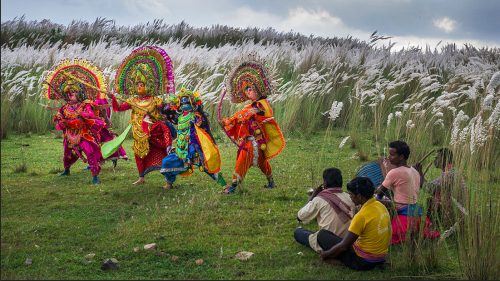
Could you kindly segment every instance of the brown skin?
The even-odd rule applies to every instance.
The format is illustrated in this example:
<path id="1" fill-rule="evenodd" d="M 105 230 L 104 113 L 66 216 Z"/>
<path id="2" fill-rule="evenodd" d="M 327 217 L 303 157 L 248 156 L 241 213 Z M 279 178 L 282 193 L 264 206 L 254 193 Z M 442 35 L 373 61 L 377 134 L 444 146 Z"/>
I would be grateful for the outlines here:
<path id="1" fill-rule="evenodd" d="M 397 167 L 405 166 L 408 167 L 407 162 L 403 155 L 398 154 L 397 150 L 394 148 L 389 148 L 389 153 L 388 157 L 387 157 L 391 164 Z M 380 185 L 380 186 L 375 192 L 376 195 L 381 196 L 387 192 L 389 188 L 382 186 L 384 185 Z M 391 201 L 383 200 L 379 201 L 384 204 L 387 207 L 391 207 L 392 205 Z"/>
<path id="2" fill-rule="evenodd" d="M 258 95 L 253 86 L 249 86 L 245 89 L 244 93 L 246 97 L 253 101 L 256 101 L 258 97 Z"/>
<path id="3" fill-rule="evenodd" d="M 70 91 L 67 95 L 68 97 L 68 104 L 74 105 L 75 104 L 78 102 L 77 95 L 78 94 Z"/>
<path id="4" fill-rule="evenodd" d="M 248 98 L 253 102 L 255 102 L 258 98 L 258 94 L 255 90 L 253 86 L 249 86 L 245 89 L 244 94 L 244 95 Z M 254 114 L 260 113 L 258 112 L 261 111 L 257 108 L 253 108 L 249 111 Z"/>
<path id="5" fill-rule="evenodd" d="M 326 185 L 324 181 L 322 185 L 321 185 L 315 189 L 314 190 L 310 196 L 309 195 L 308 201 L 310 201 L 317 196 L 320 192 L 324 190 Z"/>
<path id="6" fill-rule="evenodd" d="M 435 167 L 441 169 L 443 173 L 444 172 L 451 169 L 453 167 L 452 163 L 446 163 L 445 160 L 445 155 L 443 155 L 443 153 L 438 152 L 433 162 Z"/>
<path id="7" fill-rule="evenodd" d="M 324 260 L 328 258 L 334 258 L 341 254 L 349 249 L 358 238 L 359 236 L 349 231 L 348 231 L 346 235 L 342 240 L 342 241 L 331 248 L 325 251 L 321 251 L 320 254 L 321 258 Z M 355 205 L 362 205 L 367 202 L 371 198 L 366 198 L 359 194 L 356 195 L 349 191 L 349 194 L 351 199 Z"/>
<path id="8" fill-rule="evenodd" d="M 327 188 L 332 188 L 330 187 L 328 187 L 326 181 L 324 181 L 323 184 L 316 188 L 309 197 L 308 201 L 310 201 L 318 195 L 319 193 Z M 332 187 L 334 188 L 341 188 L 341 186 L 337 187 Z"/>
<path id="9" fill-rule="evenodd" d="M 146 94 L 146 90 L 145 85 L 143 82 L 139 82 L 137 83 L 136 84 L 136 92 L 141 96 L 147 95 Z M 107 95 L 108 98 L 112 98 L 113 96 L 114 95 L 110 92 L 108 92 Z"/>
<path id="10" fill-rule="evenodd" d="M 136 85 L 136 90 L 139 95 L 142 96 L 146 95 L 146 91 L 145 84 L 142 82 L 138 82 Z"/>

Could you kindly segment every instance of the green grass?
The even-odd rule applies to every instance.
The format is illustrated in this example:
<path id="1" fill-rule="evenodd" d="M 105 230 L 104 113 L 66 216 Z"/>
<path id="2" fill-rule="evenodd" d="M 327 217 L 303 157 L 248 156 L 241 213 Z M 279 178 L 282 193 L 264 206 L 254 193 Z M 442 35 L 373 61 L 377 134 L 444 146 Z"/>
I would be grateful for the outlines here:
<path id="1" fill-rule="evenodd" d="M 110 163 L 104 163 L 101 175 L 102 185 L 92 186 L 90 172 L 82 170 L 86 165 L 80 161 L 73 166 L 70 177 L 58 177 L 57 172 L 62 170 L 62 139 L 49 135 L 11 136 L 1 142 L 1 279 L 359 279 L 460 278 L 455 244 L 451 242 L 441 254 L 440 263 L 428 273 L 417 272 L 401 258 L 402 248 L 391 247 L 390 263 L 385 270 L 378 269 L 368 272 L 357 272 L 340 265 L 333 265 L 322 262 L 318 255 L 294 242 L 293 231 L 297 227 L 296 214 L 307 200 L 306 189 L 320 183 L 321 173 L 324 168 L 334 166 L 342 169 L 345 183 L 353 177 L 357 166 L 361 164 L 350 146 L 337 147 L 345 134 L 339 131 L 330 131 L 325 134 L 287 138 L 287 146 L 281 155 L 271 161 L 277 188 L 270 190 L 264 189 L 265 178 L 257 168 L 251 168 L 242 188 L 235 194 L 229 196 L 219 194 L 221 188 L 207 176 L 197 171 L 191 178 L 179 177 L 175 189 L 165 192 L 161 190 L 164 180 L 161 174 L 154 172 L 146 176 L 146 184 L 138 187 L 131 184 L 137 176 L 134 160 L 120 161 L 115 171 Z M 227 141 L 219 144 L 223 162 L 222 172 L 229 180 L 237 153 L 235 146 Z M 103 271 L 99 268 L 104 259 L 114 257 L 121 263 L 117 271 Z M 248 261 L 235 260 L 234 255 L 240 251 L 250 251 L 256 254 Z M 141 248 L 147 243 L 158 243 L 158 252 L 146 252 Z M 126 140 L 124 147 L 132 160 L 131 140 Z M 23 162 L 23 156 L 26 160 L 26 172 L 15 171 Z M 95 252 L 95 257 L 88 262 L 84 256 Z M 29 267 L 23 263 L 30 257 L 34 263 Z M 199 266 L 195 264 L 195 259 L 204 259 L 204 264 Z M 176 262 L 171 260 L 172 255 L 180 257 Z M 142 251 L 135 253 L 133 247 L 140 247 Z M 305 226 L 316 229 L 315 223 Z M 376 157 L 369 154 L 370 161 Z"/>

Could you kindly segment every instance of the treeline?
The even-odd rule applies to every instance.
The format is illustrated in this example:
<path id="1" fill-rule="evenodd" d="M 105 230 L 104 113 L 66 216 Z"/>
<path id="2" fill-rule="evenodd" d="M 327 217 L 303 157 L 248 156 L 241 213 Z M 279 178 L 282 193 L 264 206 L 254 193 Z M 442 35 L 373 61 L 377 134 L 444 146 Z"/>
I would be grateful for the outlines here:
<path id="1" fill-rule="evenodd" d="M 58 24 L 46 19 L 39 21 L 27 21 L 23 16 L 12 20 L 2 22 L 0 41 L 2 47 L 15 48 L 25 45 L 40 48 L 48 46 L 80 43 L 87 47 L 94 43 L 102 41 L 127 46 L 137 46 L 146 43 L 154 42 L 161 45 L 169 42 L 182 40 L 186 45 L 193 44 L 197 46 L 216 47 L 227 44 L 236 45 L 251 41 L 264 44 L 276 44 L 294 42 L 298 48 L 311 43 L 317 43 L 335 46 L 346 44 L 356 47 L 367 46 L 368 43 L 350 37 L 344 38 L 327 38 L 303 35 L 295 32 L 279 32 L 272 28 L 263 29 L 255 28 L 237 28 L 224 25 L 213 25 L 209 27 L 193 27 L 183 21 L 178 24 L 165 24 L 162 19 L 156 19 L 149 23 L 132 26 L 118 26 L 113 19 L 98 18 L 93 22 L 75 20 L 67 25 Z"/>

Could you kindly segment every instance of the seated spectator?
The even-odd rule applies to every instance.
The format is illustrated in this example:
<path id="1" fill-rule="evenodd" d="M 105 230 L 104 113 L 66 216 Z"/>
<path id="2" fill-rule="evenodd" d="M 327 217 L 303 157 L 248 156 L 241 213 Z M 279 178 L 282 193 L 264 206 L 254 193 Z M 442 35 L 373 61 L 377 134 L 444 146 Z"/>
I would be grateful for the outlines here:
<path id="1" fill-rule="evenodd" d="M 463 178 L 455 172 L 453 165 L 453 154 L 448 148 L 441 148 L 436 151 L 436 156 L 434 160 L 435 167 L 441 169 L 442 174 L 428 183 L 424 183 L 423 187 L 431 196 L 429 203 L 428 215 L 435 221 L 440 221 L 444 226 L 449 227 L 455 223 L 456 218 L 461 215 L 454 212 L 453 204 L 463 213 L 465 212 L 463 206 L 465 199 L 465 183 Z M 421 165 L 416 165 L 418 170 L 422 175 Z"/>
<path id="2" fill-rule="evenodd" d="M 350 268 L 357 270 L 369 270 L 384 263 L 389 247 L 391 234 L 390 223 L 390 216 L 385 206 L 379 202 L 373 197 L 375 188 L 370 179 L 365 177 L 357 177 L 347 184 L 347 189 L 352 200 L 357 205 L 361 205 L 361 209 L 353 218 L 345 237 L 341 238 L 327 230 L 321 230 L 318 235 L 318 242 L 322 250 L 320 253 L 322 259 L 333 258 L 337 258 Z"/>
<path id="3" fill-rule="evenodd" d="M 309 202 L 298 212 L 297 218 L 300 222 L 307 223 L 316 219 L 320 229 L 324 229 L 330 231 L 340 237 L 344 237 L 353 215 L 354 205 L 349 196 L 348 193 L 342 192 L 342 179 L 341 170 L 334 168 L 330 168 L 323 171 L 323 184 L 314 190 L 309 198 Z M 300 227 L 295 230 L 294 235 L 296 241 L 312 249 L 318 253 L 321 249 L 317 242 L 317 237 L 318 233 L 303 229 Z"/>
<path id="4" fill-rule="evenodd" d="M 396 214 L 391 221 L 392 229 L 392 235 L 391 244 L 398 244 L 405 241 L 408 234 L 416 234 L 419 230 L 420 218 L 424 210 L 416 204 L 419 193 L 421 184 L 421 174 L 413 167 L 408 166 L 407 163 L 410 153 L 410 148 L 404 141 L 394 141 L 389 144 L 389 160 L 396 168 L 391 169 L 387 174 L 377 192 L 377 198 L 381 199 L 383 194 L 387 194 L 387 191 L 392 191 L 393 195 L 390 202 L 382 201 L 389 209 L 395 208 Z M 439 232 L 430 230 L 430 220 L 426 217 L 423 232 L 424 238 L 435 238 L 439 237 Z"/>

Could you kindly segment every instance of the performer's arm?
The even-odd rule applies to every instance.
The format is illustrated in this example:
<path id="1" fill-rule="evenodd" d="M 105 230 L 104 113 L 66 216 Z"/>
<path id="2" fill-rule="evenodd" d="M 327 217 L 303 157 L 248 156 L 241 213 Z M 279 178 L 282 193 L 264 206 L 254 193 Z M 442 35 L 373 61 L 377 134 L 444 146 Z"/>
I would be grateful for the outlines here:
<path id="1" fill-rule="evenodd" d="M 126 103 L 119 104 L 115 96 L 111 95 L 113 111 L 117 112 L 129 110 L 131 107 Z"/>
<path id="2" fill-rule="evenodd" d="M 81 116 L 86 119 L 92 119 L 96 118 L 96 116 L 92 106 L 89 102 L 88 104 L 85 105 L 84 108 L 81 113 Z"/>
<path id="3" fill-rule="evenodd" d="M 61 131 L 65 129 L 66 127 L 66 122 L 64 118 L 64 117 L 61 112 L 58 112 L 54 117 L 53 121 L 55 122 L 55 126 L 56 130 L 60 130 Z"/>
<path id="4" fill-rule="evenodd" d="M 390 198 L 394 197 L 389 192 L 392 191 L 393 182 L 394 183 L 393 175 L 390 170 L 389 172 L 380 186 L 379 186 L 375 192 L 377 196 L 377 200 L 378 200 L 387 207 L 391 207 L 392 203 L 391 200 L 383 200 L 384 195 Z"/>
<path id="5" fill-rule="evenodd" d="M 252 107 L 247 107 L 246 105 L 246 107 L 239 111 L 235 113 L 232 117 L 226 118 L 223 119 L 223 123 L 225 126 L 229 126 L 231 127 L 237 124 L 238 123 L 243 123 L 250 119 L 252 117 L 259 112 L 259 109 Z"/>

